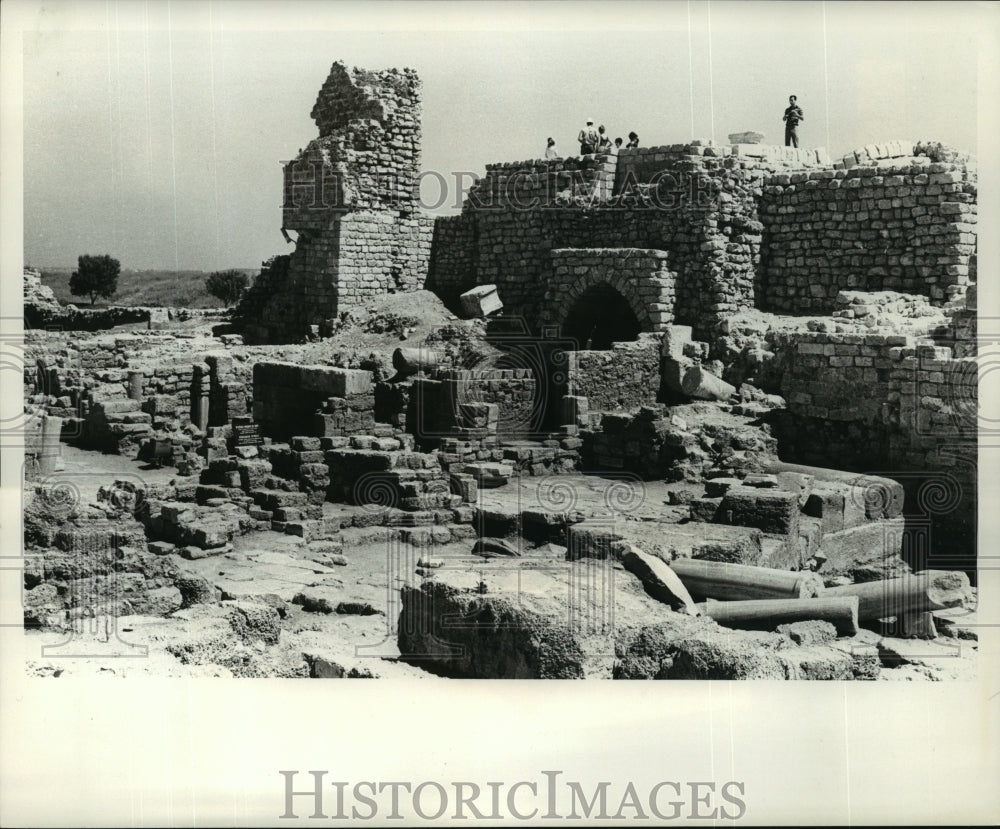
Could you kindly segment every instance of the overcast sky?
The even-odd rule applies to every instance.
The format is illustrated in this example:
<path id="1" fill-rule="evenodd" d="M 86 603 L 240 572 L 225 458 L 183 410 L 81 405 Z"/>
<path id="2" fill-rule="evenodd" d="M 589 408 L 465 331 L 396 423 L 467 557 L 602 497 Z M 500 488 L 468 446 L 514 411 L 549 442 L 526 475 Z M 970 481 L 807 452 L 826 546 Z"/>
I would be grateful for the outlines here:
<path id="1" fill-rule="evenodd" d="M 258 266 L 267 256 L 291 250 L 280 235 L 281 165 L 318 134 L 309 112 L 334 59 L 371 69 L 413 67 L 423 79 L 423 168 L 450 176 L 463 170 L 481 174 L 486 163 L 539 157 L 550 134 L 566 154 L 576 151 L 575 136 L 585 116 L 592 116 L 615 136 L 637 131 L 645 147 L 758 129 L 769 143 L 783 142 L 781 115 L 792 92 L 806 112 L 799 136 L 803 146 L 826 146 L 835 156 L 866 143 L 897 138 L 939 140 L 977 151 L 977 66 L 983 9 L 957 3 L 690 3 L 682 2 L 405 5 L 368 4 L 187 2 L 45 3 L 24 34 L 24 260 L 39 266 L 72 266 L 80 253 L 111 253 L 127 268 L 211 269 Z M 437 199 L 437 186 L 428 181 L 427 200 Z"/>

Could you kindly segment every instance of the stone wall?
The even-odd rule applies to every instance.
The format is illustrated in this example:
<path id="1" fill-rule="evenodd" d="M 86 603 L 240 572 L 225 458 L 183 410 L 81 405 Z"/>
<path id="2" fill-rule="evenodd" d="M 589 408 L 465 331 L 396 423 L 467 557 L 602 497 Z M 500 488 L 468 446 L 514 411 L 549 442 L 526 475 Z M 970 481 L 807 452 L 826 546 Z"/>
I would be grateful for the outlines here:
<path id="1" fill-rule="evenodd" d="M 328 267 L 337 269 L 336 298 L 338 310 L 361 306 L 370 298 L 391 293 L 415 291 L 424 287 L 430 253 L 433 224 L 433 218 L 415 214 L 405 218 L 385 211 L 368 210 L 346 214 L 339 222 L 339 247 Z"/>
<path id="2" fill-rule="evenodd" d="M 580 462 L 583 469 L 589 472 L 624 470 L 646 480 L 701 481 L 709 471 L 740 466 L 743 473 L 757 471 L 777 455 L 777 443 L 771 435 L 748 422 L 737 420 L 712 423 L 703 419 L 700 411 L 689 415 L 685 406 L 666 408 L 658 404 L 640 406 L 637 411 L 593 413 L 588 426 L 579 430 Z"/>
<path id="3" fill-rule="evenodd" d="M 740 144 L 715 146 L 711 142 L 697 141 L 692 143 L 627 149 L 621 149 L 617 156 L 615 191 L 620 192 L 628 187 L 630 183 L 647 183 L 665 175 L 669 175 L 669 170 L 682 160 L 696 154 L 707 158 L 732 156 L 774 168 L 786 167 L 792 169 L 830 166 L 830 160 L 825 150 L 787 147 L 759 144 Z"/>
<path id="4" fill-rule="evenodd" d="M 284 167 L 283 228 L 298 233 L 295 253 L 271 263 L 261 285 L 237 309 L 249 339 L 256 342 L 294 341 L 331 326 L 341 311 L 364 304 L 373 297 L 422 288 L 427 276 L 433 221 L 417 211 L 420 152 L 420 80 L 412 70 L 373 72 L 348 68 L 335 62 L 311 112 L 321 134 Z"/>
<path id="5" fill-rule="evenodd" d="M 374 398 L 372 373 L 366 371 L 323 366 L 261 361 L 255 364 L 253 370 L 253 416 L 263 435 L 278 439 L 286 439 L 293 436 L 331 436 L 360 431 L 374 425 Z"/>
<path id="6" fill-rule="evenodd" d="M 976 171 L 965 156 L 950 154 L 944 161 L 909 142 L 892 142 L 832 163 L 825 152 L 755 145 L 692 144 L 624 151 L 601 160 L 601 176 L 614 174 L 614 187 L 592 188 L 587 198 L 558 189 L 558 175 L 569 175 L 581 159 L 490 165 L 485 181 L 471 191 L 460 218 L 439 219 L 433 249 L 430 285 L 447 296 L 478 284 L 496 284 L 507 314 L 522 316 L 534 328 L 559 311 L 557 295 L 549 290 L 554 274 L 553 250 L 565 248 L 639 248 L 665 251 L 676 277 L 674 315 L 678 323 L 693 325 L 698 338 L 708 338 L 721 321 L 734 313 L 762 306 L 790 312 L 830 311 L 840 289 L 882 290 L 894 288 L 927 295 L 938 303 L 958 296 L 975 276 Z"/>
<path id="7" fill-rule="evenodd" d="M 583 156 L 487 164 L 485 175 L 477 181 L 469 191 L 463 208 L 466 212 L 493 209 L 531 210 L 558 204 L 565 206 L 603 203 L 612 198 L 617 165 L 616 156 L 612 154 L 596 154 Z"/>
<path id="8" fill-rule="evenodd" d="M 925 156 L 890 159 L 891 163 L 840 170 L 831 169 L 769 176 L 759 206 L 764 235 L 757 304 L 766 308 L 790 312 L 830 310 L 839 290 L 849 288 L 869 291 L 894 290 L 925 294 L 940 304 L 969 282 L 971 257 L 975 254 L 975 237 L 977 184 L 974 171 L 959 163 L 933 163 Z"/>
<path id="9" fill-rule="evenodd" d="M 62 305 L 56 298 L 52 289 L 42 283 L 40 272 L 26 267 L 23 272 L 23 316 L 26 329 L 39 329 L 90 332 L 103 331 L 122 326 L 145 325 L 150 331 L 164 328 L 172 320 L 186 320 L 194 317 L 220 319 L 229 312 L 225 309 L 203 309 L 173 308 L 158 306 L 111 306 L 104 308 L 78 307 L 74 305 Z"/>
<path id="10" fill-rule="evenodd" d="M 579 397 L 586 397 L 590 412 L 636 411 L 640 406 L 655 404 L 660 398 L 661 369 L 660 338 L 657 334 L 643 334 L 637 342 L 617 343 L 609 350 L 591 351 L 582 350 L 567 353 L 567 385 L 564 393 Z"/>
<path id="11" fill-rule="evenodd" d="M 437 217 L 434 224 L 426 287 L 436 293 L 447 305 L 456 306 L 461 293 L 475 286 L 478 252 L 476 237 L 477 226 L 475 218 L 470 212 L 457 215 Z"/>
<path id="12" fill-rule="evenodd" d="M 900 349 L 891 372 L 887 418 L 890 468 L 907 489 L 908 512 L 915 516 L 913 532 L 922 532 L 926 538 L 919 555 L 924 556 L 918 563 L 929 567 L 974 569 L 977 537 L 978 471 L 978 362 L 974 355 L 954 357 L 950 348 L 920 345 Z"/>
<path id="13" fill-rule="evenodd" d="M 552 250 L 566 248 L 635 248 L 665 251 L 676 278 L 675 317 L 702 330 L 714 326 L 724 315 L 755 306 L 754 289 L 762 229 L 755 210 L 766 173 L 781 169 L 797 169 L 821 164 L 815 151 L 795 153 L 793 157 L 771 150 L 753 150 L 757 155 L 746 155 L 740 146 L 713 147 L 698 143 L 625 152 L 602 159 L 600 175 L 610 177 L 614 168 L 615 184 L 572 195 L 559 190 L 554 178 L 574 171 L 540 174 L 539 161 L 490 167 L 490 184 L 472 192 L 463 207 L 465 219 L 460 223 L 450 218 L 437 236 L 431 258 L 435 264 L 430 285 L 454 290 L 455 285 L 497 284 L 507 314 L 521 315 L 533 327 L 555 313 L 552 295 L 546 297 L 553 275 Z M 562 167 L 579 165 L 579 160 L 562 159 Z"/>
<path id="14" fill-rule="evenodd" d="M 974 355 L 954 356 L 951 347 L 915 342 L 913 337 L 876 334 L 832 334 L 803 332 L 771 336 L 772 346 L 785 365 L 781 389 L 788 408 L 774 421 L 785 460 L 891 477 L 902 482 L 907 495 L 907 516 L 934 535 L 934 550 L 943 555 L 975 549 L 977 483 L 978 365 Z M 948 566 L 974 566 L 953 560 Z"/>
<path id="15" fill-rule="evenodd" d="M 409 411 L 406 418 L 407 428 L 422 439 L 432 439 L 455 435 L 467 427 L 461 415 L 464 404 L 491 404 L 497 407 L 496 418 L 490 431 L 503 438 L 525 437 L 539 432 L 543 425 L 543 396 L 539 391 L 536 379 L 529 369 L 485 369 L 481 370 L 443 369 L 432 378 L 420 378 L 414 382 L 409 398 Z"/>

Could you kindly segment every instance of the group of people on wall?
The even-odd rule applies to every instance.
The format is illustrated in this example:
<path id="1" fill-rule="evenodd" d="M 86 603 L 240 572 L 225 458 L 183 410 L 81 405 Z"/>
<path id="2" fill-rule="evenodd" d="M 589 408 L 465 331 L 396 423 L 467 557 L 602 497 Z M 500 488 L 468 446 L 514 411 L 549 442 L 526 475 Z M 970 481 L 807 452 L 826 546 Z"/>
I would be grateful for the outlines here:
<path id="1" fill-rule="evenodd" d="M 628 137 L 628 143 L 624 143 L 624 139 L 620 137 L 611 140 L 603 124 L 595 128 L 593 119 L 587 119 L 585 127 L 579 132 L 578 139 L 580 146 L 580 155 L 585 155 L 607 153 L 617 153 L 623 146 L 628 149 L 639 147 L 639 136 L 634 132 L 629 132 Z M 555 138 L 549 137 L 544 155 L 545 159 L 551 159 L 561 157 L 555 145 Z"/>
<path id="2" fill-rule="evenodd" d="M 603 123 L 595 128 L 593 119 L 588 118 L 584 127 L 580 130 L 577 140 L 580 145 L 580 155 L 616 153 L 623 147 L 623 138 L 617 137 L 612 142 Z M 791 95 L 782 119 L 785 125 L 785 146 L 798 147 L 797 127 L 804 119 L 803 109 L 797 104 L 797 96 Z M 543 158 L 552 159 L 560 157 L 554 138 L 549 136 Z M 628 143 L 624 144 L 625 149 L 639 148 L 639 136 L 633 131 L 628 134 Z"/>

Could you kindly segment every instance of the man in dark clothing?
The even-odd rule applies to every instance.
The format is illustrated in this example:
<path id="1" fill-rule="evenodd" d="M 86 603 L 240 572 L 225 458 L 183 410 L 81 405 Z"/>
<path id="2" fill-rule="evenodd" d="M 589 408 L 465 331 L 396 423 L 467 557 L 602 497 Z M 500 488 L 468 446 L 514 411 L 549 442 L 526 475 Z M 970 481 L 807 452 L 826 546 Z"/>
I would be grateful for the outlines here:
<path id="1" fill-rule="evenodd" d="M 789 104 L 784 113 L 783 120 L 785 123 L 785 146 L 791 146 L 798 149 L 797 125 L 804 119 L 803 111 L 797 104 L 797 97 L 793 95 L 789 97 Z"/>

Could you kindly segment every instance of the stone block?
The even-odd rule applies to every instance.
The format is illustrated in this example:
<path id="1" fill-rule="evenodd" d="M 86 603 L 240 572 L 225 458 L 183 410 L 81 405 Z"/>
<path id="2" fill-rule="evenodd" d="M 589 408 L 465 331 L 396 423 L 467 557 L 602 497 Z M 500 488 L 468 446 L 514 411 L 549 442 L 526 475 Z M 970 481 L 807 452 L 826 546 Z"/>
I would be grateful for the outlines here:
<path id="1" fill-rule="evenodd" d="M 368 394 L 372 392 L 373 382 L 373 376 L 371 372 L 363 370 L 338 368 L 322 366 L 301 366 L 300 371 L 300 388 L 305 391 L 315 392 L 332 397 L 345 398 L 350 396 Z"/>
<path id="2" fill-rule="evenodd" d="M 797 536 L 800 513 L 797 494 L 775 489 L 764 489 L 748 487 L 738 487 L 728 491 L 722 500 L 716 518 L 720 523 L 756 527 L 768 533 Z"/>
<path id="3" fill-rule="evenodd" d="M 910 572 L 910 568 L 900 556 L 906 526 L 902 517 L 889 520 L 869 522 L 835 532 L 824 534 L 818 550 L 826 558 L 820 571 L 824 578 L 840 575 L 850 575 L 857 581 L 867 581 L 900 576 Z"/>
<path id="4" fill-rule="evenodd" d="M 809 495 L 803 508 L 803 514 L 820 519 L 823 531 L 826 534 L 840 531 L 864 523 L 866 519 L 864 502 L 856 499 L 850 486 L 834 482 L 824 481 L 814 481 Z"/>
<path id="5" fill-rule="evenodd" d="M 462 294 L 460 300 L 464 314 L 468 317 L 485 317 L 502 309 L 503 304 L 499 297 L 496 285 L 491 284 L 478 286 Z"/>
<path id="6" fill-rule="evenodd" d="M 692 521 L 712 522 L 716 520 L 717 513 L 722 502 L 722 497 L 707 497 L 703 498 L 695 498 L 690 501 L 690 517 Z"/>

